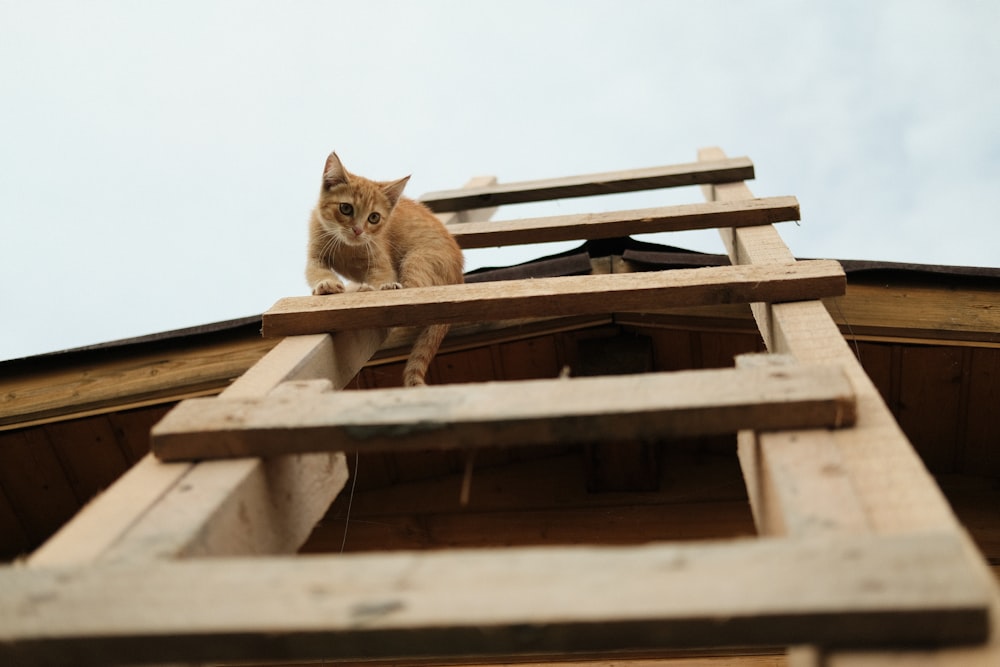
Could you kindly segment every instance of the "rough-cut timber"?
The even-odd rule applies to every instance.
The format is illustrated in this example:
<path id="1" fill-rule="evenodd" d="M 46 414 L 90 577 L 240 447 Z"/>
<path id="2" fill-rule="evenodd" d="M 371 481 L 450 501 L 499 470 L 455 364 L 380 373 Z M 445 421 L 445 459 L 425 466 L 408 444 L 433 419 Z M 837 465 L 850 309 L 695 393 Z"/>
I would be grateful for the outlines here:
<path id="1" fill-rule="evenodd" d="M 753 165 L 749 158 L 742 157 L 692 163 L 524 182 L 519 182 L 428 193 L 419 198 L 435 212 L 443 212 L 492 207 L 507 204 L 627 192 L 652 189 L 746 180 L 754 177 Z"/>
<path id="2" fill-rule="evenodd" d="M 639 273 L 578 276 L 506 281 L 501 284 L 484 283 L 285 298 L 278 301 L 263 317 L 263 335 L 268 336 L 286 336 L 364 328 L 496 320 L 523 317 L 543 317 L 656 310 L 669 307 L 735 303 L 796 301 L 844 294 L 847 279 L 838 262 L 827 260 L 813 260 L 762 266 L 726 266 Z"/>
<path id="3" fill-rule="evenodd" d="M 265 397 L 245 400 L 193 399 L 181 403 L 152 430 L 152 449 L 162 460 L 173 460 L 282 455 L 313 451 L 363 451 L 482 447 L 632 440 L 651 440 L 732 433 L 742 429 L 818 428 L 848 426 L 854 422 L 853 392 L 840 370 L 832 367 L 790 367 L 784 368 L 724 369 L 585 378 L 437 386 L 338 393 L 323 391 L 314 383 L 294 383 Z"/>
<path id="4" fill-rule="evenodd" d="M 983 567 L 980 557 L 963 532 L 950 507 L 827 312 L 820 303 L 752 304 L 753 313 L 769 351 L 792 356 L 800 363 L 821 363 L 841 366 L 857 391 L 858 422 L 855 428 L 829 432 L 740 433 L 740 456 L 754 508 L 754 515 L 762 534 L 786 534 L 792 537 L 827 535 L 833 537 L 866 532 L 881 535 L 933 533 L 957 535 L 965 546 L 966 567 Z M 981 647 L 920 652 L 916 641 L 908 652 L 859 654 L 818 650 L 794 650 L 790 657 L 797 667 L 950 667 L 957 665 L 984 667 L 1000 664 L 1000 615 L 994 613 L 990 641 Z M 720 230 L 732 263 L 763 265 L 787 262 L 793 255 L 772 226 Z M 745 183 L 729 183 L 704 188 L 709 200 L 740 200 L 753 196 Z M 994 611 L 1000 607 L 996 584 L 984 578 L 983 591 L 990 596 Z M 719 148 L 699 150 L 699 156 L 712 162 L 725 156 Z"/>
<path id="5" fill-rule="evenodd" d="M 572 240 L 614 238 L 635 234 L 727 227 L 755 226 L 797 220 L 801 214 L 796 197 L 774 197 L 733 202 L 717 202 L 641 209 L 624 211 L 521 219 L 506 221 L 472 222 L 452 225 L 450 230 L 463 249 Z"/>
<path id="6" fill-rule="evenodd" d="M 298 548 L 346 481 L 346 466 L 341 455 L 325 453 L 302 457 L 262 460 L 254 459 L 202 465 L 163 464 L 150 455 L 128 472 L 120 481 L 92 501 L 80 514 L 29 558 L 31 566 L 66 566 L 94 561 L 145 562 L 149 559 L 190 555 L 291 552 Z M 341 388 L 365 363 L 384 340 L 385 331 L 369 330 L 327 336 L 287 338 L 222 393 L 222 397 L 245 398 L 264 395 L 285 381 L 329 377 Z"/>
<path id="7" fill-rule="evenodd" d="M 0 570 L 0 663 L 13 665 L 91 665 L 175 661 L 409 657 L 672 648 L 704 646 L 774 646 L 819 641 L 827 645 L 856 646 L 977 642 L 986 635 L 988 590 L 952 535 L 926 535 L 889 538 L 844 537 L 834 540 L 763 540 L 621 547 L 533 548 L 251 559 L 203 559 L 108 569 L 46 570 Z"/>

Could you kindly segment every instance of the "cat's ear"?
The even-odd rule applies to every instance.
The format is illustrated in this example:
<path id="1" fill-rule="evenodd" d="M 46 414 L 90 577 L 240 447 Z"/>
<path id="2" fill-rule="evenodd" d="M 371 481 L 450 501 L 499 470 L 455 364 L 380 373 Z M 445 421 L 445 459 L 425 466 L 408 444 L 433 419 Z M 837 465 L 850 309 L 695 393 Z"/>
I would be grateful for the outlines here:
<path id="1" fill-rule="evenodd" d="M 326 188 L 332 187 L 335 185 L 347 182 L 347 172 L 344 168 L 339 158 L 335 152 L 331 152 L 327 159 L 324 170 L 323 181 Z"/>
<path id="2" fill-rule="evenodd" d="M 390 202 L 391 206 L 395 206 L 401 196 L 410 176 L 407 176 L 392 182 L 382 184 L 382 190 Z"/>

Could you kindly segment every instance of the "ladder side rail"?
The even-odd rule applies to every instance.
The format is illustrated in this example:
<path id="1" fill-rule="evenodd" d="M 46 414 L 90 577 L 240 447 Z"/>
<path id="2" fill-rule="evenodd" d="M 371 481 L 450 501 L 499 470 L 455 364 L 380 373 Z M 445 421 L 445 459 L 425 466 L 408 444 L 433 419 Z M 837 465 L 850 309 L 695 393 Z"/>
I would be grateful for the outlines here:
<path id="1" fill-rule="evenodd" d="M 342 455 L 323 453 L 270 460 L 250 459 L 222 462 L 166 464 L 149 454 L 92 501 L 26 560 L 34 567 L 84 565 L 107 557 L 120 561 L 214 553 L 279 553 L 297 550 L 346 481 L 347 469 Z M 220 394 L 227 397 L 263 396 L 284 382 L 325 377 L 341 389 L 380 348 L 387 334 L 383 329 L 288 337 Z M 442 216 L 446 223 L 461 219 L 482 220 L 493 212 L 479 210 L 468 214 L 460 211 Z M 488 187 L 496 178 L 481 177 L 470 180 L 466 187 Z"/>
<path id="2" fill-rule="evenodd" d="M 752 303 L 752 311 L 769 351 L 795 358 L 798 362 L 839 365 L 849 378 L 857 397 L 857 424 L 851 429 L 778 433 L 740 433 L 739 453 L 759 530 L 765 535 L 802 536 L 872 534 L 883 536 L 935 533 L 955 533 L 965 546 L 965 565 L 977 572 L 993 598 L 991 640 L 979 648 L 856 654 L 848 652 L 825 653 L 812 647 L 792 650 L 789 661 L 797 667 L 869 667 L 877 665 L 1000 665 L 1000 589 L 944 497 L 821 301 L 807 301 L 798 303 Z M 793 255 L 772 225 L 719 231 L 733 264 L 762 265 L 792 261 Z M 744 182 L 703 186 L 706 198 L 718 201 L 735 201 L 753 196 Z M 699 158 L 712 162 L 725 156 L 718 147 L 699 150 Z M 845 487 L 852 489 L 856 502 L 838 502 Z M 830 476 L 842 478 L 831 483 Z"/>
<path id="3" fill-rule="evenodd" d="M 102 559 L 136 559 L 176 555 L 193 550 L 204 551 L 206 536 L 241 532 L 254 537 L 258 544 L 242 543 L 253 552 L 295 549 L 294 542 L 306 538 L 313 525 L 294 531 L 281 527 L 283 521 L 289 520 L 291 525 L 308 523 L 308 517 L 286 517 L 280 512 L 239 512 L 240 501 L 253 508 L 271 504 L 278 487 L 270 488 L 263 482 L 281 480 L 281 486 L 311 488 L 319 484 L 343 485 L 345 466 L 326 454 L 300 461 L 245 459 L 212 465 L 205 463 L 165 464 L 148 454 L 29 557 L 28 564 L 35 567 L 80 565 Z M 221 395 L 235 397 L 262 396 L 285 381 L 351 373 L 351 365 L 359 369 L 367 352 L 375 353 L 382 339 L 381 332 L 346 332 L 336 338 L 344 343 L 340 345 L 328 334 L 285 339 Z M 355 348 L 359 353 L 350 364 L 335 348 Z M 291 503 L 285 510 L 303 511 L 302 503 Z M 160 523 L 170 514 L 175 515 L 168 526 Z M 286 544 L 276 544 L 276 536 L 284 536 Z"/>

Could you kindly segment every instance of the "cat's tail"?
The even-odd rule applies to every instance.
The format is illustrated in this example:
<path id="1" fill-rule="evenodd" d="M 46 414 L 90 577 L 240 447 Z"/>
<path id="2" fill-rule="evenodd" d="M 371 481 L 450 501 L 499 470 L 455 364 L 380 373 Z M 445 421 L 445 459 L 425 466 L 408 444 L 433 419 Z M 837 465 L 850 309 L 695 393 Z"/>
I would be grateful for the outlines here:
<path id="1" fill-rule="evenodd" d="M 449 329 L 449 324 L 437 324 L 426 327 L 419 333 L 414 343 L 403 372 L 404 386 L 421 386 L 426 384 L 425 377 L 428 369 L 443 340 Z"/>

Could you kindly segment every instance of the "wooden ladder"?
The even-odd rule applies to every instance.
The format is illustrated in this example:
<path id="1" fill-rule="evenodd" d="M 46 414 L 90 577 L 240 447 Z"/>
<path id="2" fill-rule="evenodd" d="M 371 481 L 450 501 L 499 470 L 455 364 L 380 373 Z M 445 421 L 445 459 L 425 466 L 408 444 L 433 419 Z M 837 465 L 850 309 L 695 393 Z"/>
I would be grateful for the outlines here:
<path id="1" fill-rule="evenodd" d="M 801 646 L 789 654 L 800 665 L 921 664 L 1000 664 L 994 607 L 999 594 L 981 559 L 819 300 L 844 293 L 847 279 L 836 261 L 796 261 L 771 223 L 799 219 L 798 203 L 791 197 L 754 199 L 743 180 L 754 177 L 751 161 L 706 148 L 696 164 L 503 185 L 477 178 L 464 189 L 425 196 L 465 248 L 719 227 L 731 266 L 510 281 L 282 300 L 263 316 L 263 334 L 285 339 L 218 397 L 184 400 L 152 430 L 153 451 L 20 566 L 0 570 L 0 663 L 21 665 L 334 659 L 453 659 L 720 647 Z M 739 455 L 760 539 L 618 547 L 517 548 L 287 557 L 297 550 L 348 480 L 345 453 L 359 452 L 661 439 L 737 431 Z M 749 303 L 769 354 L 742 356 L 732 369 L 340 392 L 383 344 L 388 327 L 624 312 L 721 303 Z M 609 213 L 488 222 L 493 207 L 508 203 L 701 184 L 707 203 Z"/>

